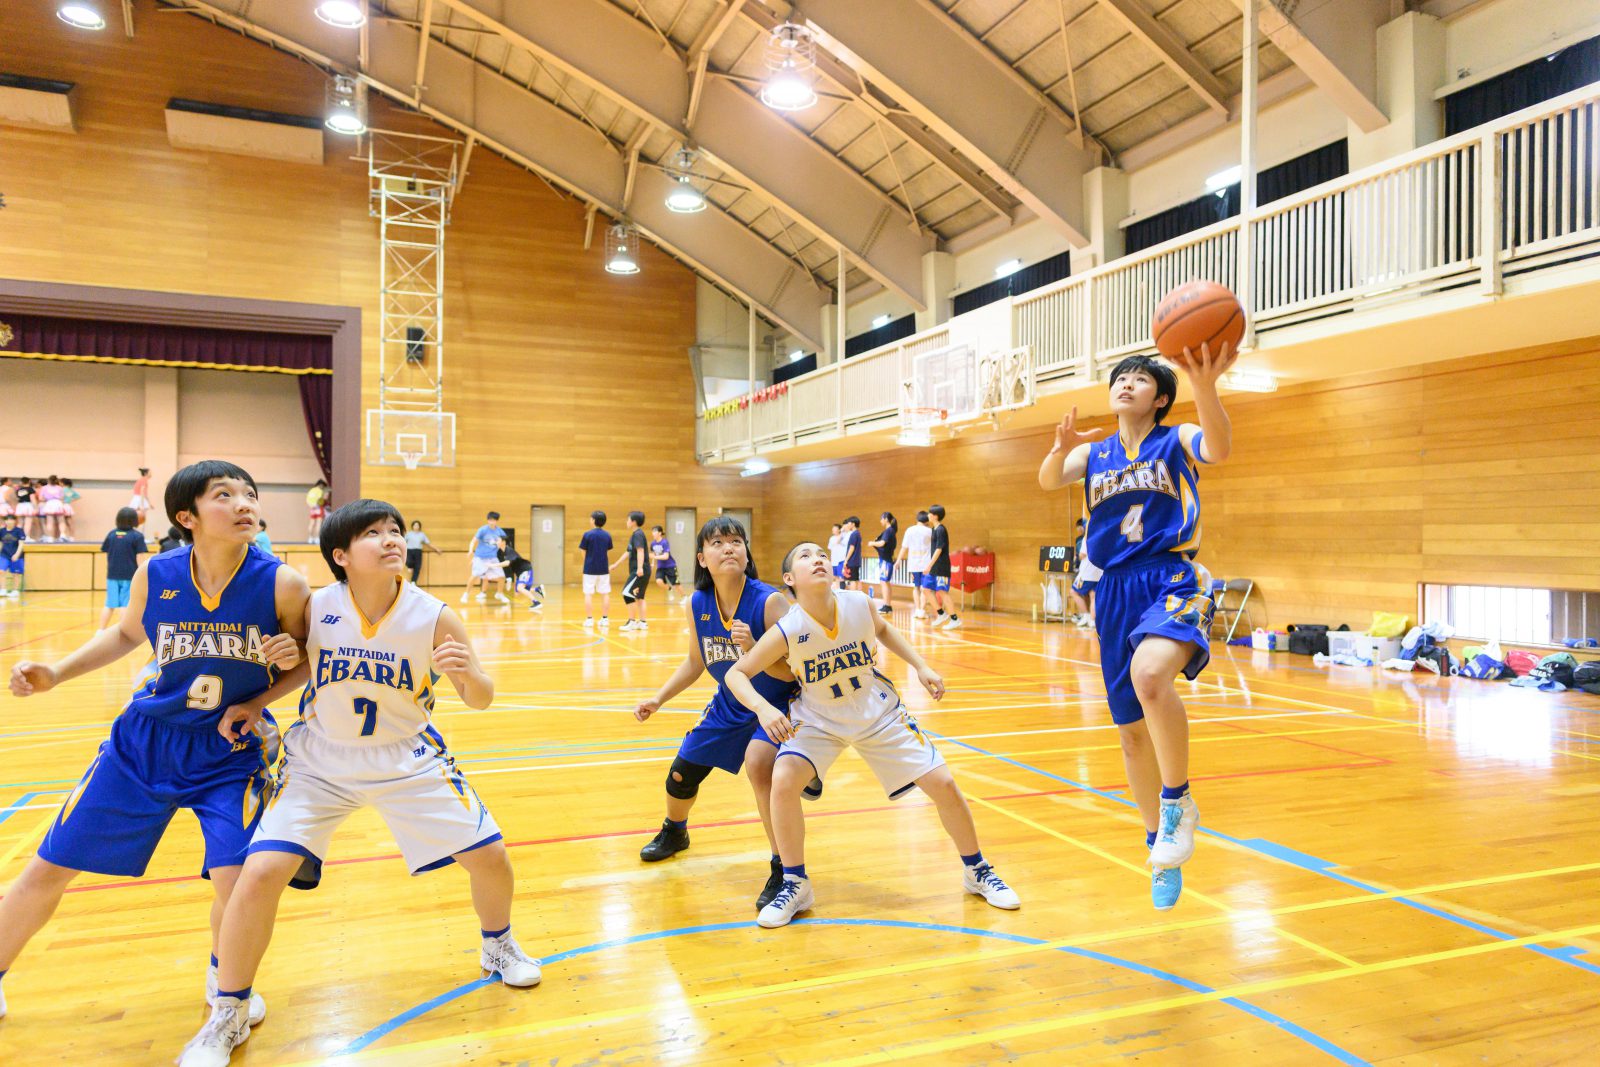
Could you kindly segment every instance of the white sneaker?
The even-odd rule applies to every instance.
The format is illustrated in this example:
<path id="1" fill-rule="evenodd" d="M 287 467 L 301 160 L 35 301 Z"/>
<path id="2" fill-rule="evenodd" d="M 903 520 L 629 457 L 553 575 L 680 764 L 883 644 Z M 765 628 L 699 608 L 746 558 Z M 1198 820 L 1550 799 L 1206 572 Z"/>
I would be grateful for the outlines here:
<path id="1" fill-rule="evenodd" d="M 630 618 L 621 625 L 618 632 L 624 632 L 633 630 L 636 625 L 636 621 Z"/>
<path id="2" fill-rule="evenodd" d="M 609 628 L 609 616 L 602 616 L 599 622 L 600 627 L 607 629 Z"/>
<path id="3" fill-rule="evenodd" d="M 462 604 L 467 604 L 469 601 L 471 595 L 467 592 L 463 592 L 458 602 Z"/>
<path id="4" fill-rule="evenodd" d="M 505 985 L 520 988 L 525 988 L 538 985 L 541 979 L 540 963 L 526 954 L 508 932 L 500 938 L 487 938 L 483 940 L 480 961 L 481 970 L 492 973 L 498 973 Z"/>
<path id="5" fill-rule="evenodd" d="M 918 620 L 923 620 L 927 619 L 927 615 L 925 611 L 918 609 L 913 613 L 912 618 Z"/>
<path id="6" fill-rule="evenodd" d="M 263 997 L 257 993 L 252 992 L 249 1003 L 248 1022 L 251 1027 L 259 1025 L 264 1021 L 266 1014 L 266 1008 Z M 207 968 L 205 1001 L 208 1007 L 213 1006 L 216 999 L 218 990 L 217 975 L 217 969 L 214 965 Z"/>
<path id="7" fill-rule="evenodd" d="M 648 630 L 648 621 L 640 620 L 635 627 L 636 631 L 643 631 Z"/>
<path id="8" fill-rule="evenodd" d="M 233 1050 L 244 1043 L 251 1033 L 243 1002 L 233 998 L 219 998 L 213 1007 L 211 1017 L 197 1035 L 184 1047 L 178 1061 L 179 1067 L 227 1067 Z"/>
<path id="9" fill-rule="evenodd" d="M 510 604 L 511 602 L 509 598 L 502 592 L 496 592 L 495 597 L 496 601 L 503 604 Z"/>
<path id="10" fill-rule="evenodd" d="M 808 878 L 803 879 L 785 875 L 784 883 L 773 900 L 762 909 L 758 916 L 758 924 L 764 928 L 776 928 L 787 924 L 800 913 L 811 908 L 814 903 L 814 895 Z"/>
<path id="11" fill-rule="evenodd" d="M 1199 823 L 1198 809 L 1191 795 L 1187 794 L 1174 800 L 1162 800 L 1160 808 L 1160 828 L 1148 861 L 1152 867 L 1169 868 L 1180 866 L 1191 858 L 1194 852 L 1194 835 Z"/>
<path id="12" fill-rule="evenodd" d="M 486 602 L 487 598 L 487 594 L 479 592 L 475 597 L 475 601 L 481 603 Z"/>
<path id="13" fill-rule="evenodd" d="M 963 865 L 963 885 L 965 892 L 981 896 L 992 906 L 1006 910 L 1016 910 L 1020 908 L 1020 900 L 1016 893 L 996 874 L 989 863 L 985 862 L 972 866 Z"/>
<path id="14" fill-rule="evenodd" d="M 583 623 L 583 628 L 590 630 L 594 628 L 595 624 L 593 618 L 586 618 Z"/>
<path id="15" fill-rule="evenodd" d="M 960 629 L 962 624 L 958 617 L 950 616 L 942 629 L 948 630 Z"/>

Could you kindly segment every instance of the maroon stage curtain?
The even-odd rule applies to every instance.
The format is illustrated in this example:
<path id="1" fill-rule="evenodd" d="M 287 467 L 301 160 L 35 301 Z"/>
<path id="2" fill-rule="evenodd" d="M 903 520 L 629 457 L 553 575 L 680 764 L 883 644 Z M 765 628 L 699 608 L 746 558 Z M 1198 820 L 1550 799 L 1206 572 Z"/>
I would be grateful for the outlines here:
<path id="1" fill-rule="evenodd" d="M 307 431 L 313 451 L 324 478 L 331 488 L 333 482 L 331 444 L 333 409 L 331 376 L 307 374 L 299 377 L 300 397 Z"/>
<path id="2" fill-rule="evenodd" d="M 332 373 L 332 339 L 326 336 L 98 320 L 62 318 L 3 312 L 3 320 L 14 329 L 14 339 L 0 350 L 0 354 L 70 357 L 103 361 L 217 369 L 250 369 L 311 376 Z"/>

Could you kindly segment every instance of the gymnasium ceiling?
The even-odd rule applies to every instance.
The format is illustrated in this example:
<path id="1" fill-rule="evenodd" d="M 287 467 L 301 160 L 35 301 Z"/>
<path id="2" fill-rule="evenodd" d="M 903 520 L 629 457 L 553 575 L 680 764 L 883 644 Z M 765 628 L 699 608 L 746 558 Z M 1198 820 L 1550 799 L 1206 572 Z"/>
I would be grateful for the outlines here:
<path id="1" fill-rule="evenodd" d="M 329 28 L 312 16 L 312 0 L 169 0 L 169 5 L 245 33 L 334 71 L 360 75 L 372 91 L 412 107 L 522 164 L 611 217 L 626 217 L 658 244 L 792 332 L 815 342 L 843 248 L 847 288 L 856 295 L 886 287 L 921 308 L 921 255 L 1037 216 L 1076 245 L 1084 244 L 1081 177 L 1096 165 L 1141 163 L 1224 124 L 1241 88 L 1242 0 L 808 0 L 560 0 L 370 0 L 368 25 L 360 32 Z M 1264 100 L 1310 85 L 1329 92 L 1363 128 L 1386 122 L 1374 105 L 1373 29 L 1393 15 L 1394 0 L 1274 0 L 1261 4 L 1259 68 Z M 769 32 L 787 17 L 804 21 L 818 33 L 818 102 L 804 112 L 777 112 L 759 102 Z M 696 149 L 695 174 L 710 203 L 699 215 L 674 215 L 661 208 L 678 150 Z"/>

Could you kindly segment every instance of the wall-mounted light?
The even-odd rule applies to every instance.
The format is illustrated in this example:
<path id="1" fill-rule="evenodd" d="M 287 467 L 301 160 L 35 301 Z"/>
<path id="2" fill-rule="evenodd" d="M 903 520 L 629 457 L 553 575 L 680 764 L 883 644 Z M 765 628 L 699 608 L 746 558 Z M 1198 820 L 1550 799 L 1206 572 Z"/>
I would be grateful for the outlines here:
<path id="1" fill-rule="evenodd" d="M 772 468 L 771 463 L 761 458 L 753 458 L 746 461 L 741 470 L 741 477 L 748 477 L 755 476 L 769 472 Z"/>
<path id="2" fill-rule="evenodd" d="M 1021 268 L 1023 264 L 1021 260 L 1013 258 L 1005 261 L 998 265 L 995 269 L 994 274 L 996 278 L 1002 278 L 1014 273 Z"/>

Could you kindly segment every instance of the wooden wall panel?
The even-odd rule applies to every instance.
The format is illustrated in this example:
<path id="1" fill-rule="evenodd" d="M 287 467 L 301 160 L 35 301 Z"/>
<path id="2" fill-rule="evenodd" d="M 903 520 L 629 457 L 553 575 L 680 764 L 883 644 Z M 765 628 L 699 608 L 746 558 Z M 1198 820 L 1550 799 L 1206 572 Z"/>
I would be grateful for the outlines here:
<path id="1" fill-rule="evenodd" d="M 79 83 L 79 134 L 4 129 L 0 165 L 7 208 L 0 216 L 5 275 L 28 279 L 359 306 L 364 316 L 364 407 L 376 403 L 379 247 L 376 221 L 369 216 L 365 163 L 350 158 L 356 142 L 328 135 L 327 164 L 316 166 L 175 149 L 168 143 L 162 109 L 173 95 L 306 115 L 321 113 L 325 76 L 302 62 L 189 16 L 164 12 L 139 19 L 137 36 L 73 31 L 55 19 L 50 4 L 12 13 L 0 42 L 0 69 Z M 577 519 L 599 506 L 617 517 L 637 506 L 658 522 L 668 506 L 761 508 L 762 486 L 733 472 L 704 470 L 693 461 L 693 386 L 685 351 L 696 339 L 693 273 L 647 244 L 640 274 L 626 279 L 604 274 L 600 247 L 583 250 L 583 207 L 490 151 L 476 151 L 446 238 L 446 403 L 458 416 L 457 467 L 421 471 L 365 466 L 362 489 L 423 520 L 440 547 L 462 546 L 490 508 L 503 512 L 507 525 L 525 528 L 530 503 L 566 505 L 574 543 L 585 525 Z M 373 124 L 440 134 L 443 130 L 373 99 Z M 252 443 L 241 439 L 235 457 L 248 466 Z M 304 438 L 299 419 L 281 432 Z"/>
<path id="2" fill-rule="evenodd" d="M 1234 426 L 1234 455 L 1228 464 L 1202 470 L 1204 538 L 1200 559 L 1218 577 L 1248 576 L 1257 582 L 1266 618 L 1275 627 L 1296 621 L 1365 624 L 1376 609 L 1416 613 L 1418 582 L 1533 585 L 1600 590 L 1600 511 L 1591 498 L 1600 478 L 1600 344 L 1592 340 L 1307 385 L 1264 396 L 1230 396 L 1226 402 Z M 1083 503 L 1080 489 L 1044 494 L 1034 477 L 1051 438 L 1049 429 L 984 435 L 975 431 L 928 449 L 905 449 L 775 471 L 769 475 L 767 521 L 759 544 L 765 564 L 798 539 L 826 537 L 828 522 L 851 511 L 871 520 L 886 507 L 901 517 L 935 501 L 948 507 L 953 545 L 984 543 L 997 551 L 1001 607 L 1022 610 L 1038 599 L 1037 546 L 1066 539 Z M 1193 406 L 1179 406 L 1171 418 L 1193 420 Z"/>

